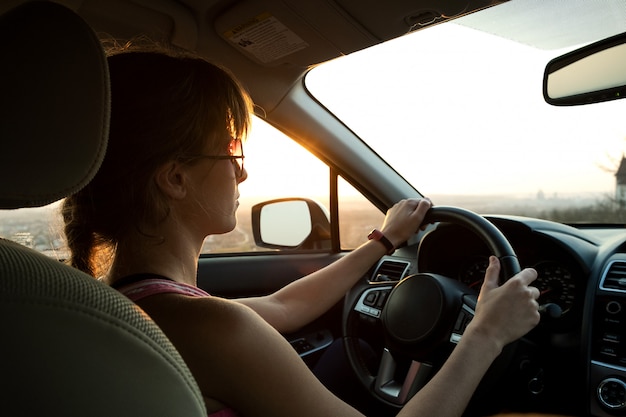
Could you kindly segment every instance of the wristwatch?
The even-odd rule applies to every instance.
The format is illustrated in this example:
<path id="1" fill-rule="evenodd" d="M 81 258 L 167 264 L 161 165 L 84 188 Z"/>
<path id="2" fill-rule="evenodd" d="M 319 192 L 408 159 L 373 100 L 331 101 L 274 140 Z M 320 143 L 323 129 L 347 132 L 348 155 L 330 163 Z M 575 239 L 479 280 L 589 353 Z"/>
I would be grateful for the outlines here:
<path id="1" fill-rule="evenodd" d="M 377 229 L 373 229 L 368 235 L 368 239 L 378 241 L 384 245 L 387 250 L 387 255 L 390 255 L 394 253 L 395 249 L 395 248 L 391 241 L 387 238 L 384 235 L 381 231 Z"/>

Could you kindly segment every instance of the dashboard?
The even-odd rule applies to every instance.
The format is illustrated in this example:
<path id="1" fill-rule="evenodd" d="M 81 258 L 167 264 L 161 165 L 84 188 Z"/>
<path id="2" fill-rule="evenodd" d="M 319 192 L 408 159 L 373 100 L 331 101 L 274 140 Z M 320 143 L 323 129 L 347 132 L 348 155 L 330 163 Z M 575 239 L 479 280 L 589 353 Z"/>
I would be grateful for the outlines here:
<path id="1" fill-rule="evenodd" d="M 531 267 L 537 269 L 538 277 L 534 284 L 541 292 L 539 303 L 558 306 L 559 313 L 552 317 L 543 317 L 539 325 L 524 338 L 533 353 L 528 355 L 532 360 L 535 375 L 541 375 L 540 389 L 527 395 L 525 400 L 534 401 L 541 405 L 561 402 L 572 415 L 590 415 L 602 417 L 626 415 L 626 230 L 621 226 L 613 228 L 573 227 L 541 220 L 510 216 L 491 216 L 486 217 L 501 230 L 515 251 L 522 268 Z M 458 281 L 478 291 L 482 282 L 490 252 L 480 238 L 460 225 L 441 223 L 425 234 L 419 244 L 416 269 L 421 273 L 436 273 Z M 564 412 L 560 409 L 547 411 Z M 549 401 L 542 401 L 548 395 Z"/>
<path id="2" fill-rule="evenodd" d="M 501 231 L 511 245 L 522 268 L 535 268 L 539 275 L 533 284 L 540 290 L 539 305 L 551 306 L 550 314 L 542 314 L 540 324 L 508 349 L 506 373 L 500 368 L 490 380 L 489 373 L 482 380 L 486 388 L 482 395 L 489 395 L 490 401 L 476 400 L 475 415 L 485 415 L 483 405 L 493 403 L 494 397 L 506 408 L 517 411 L 577 416 L 609 417 L 626 415 L 626 227 L 622 225 L 587 225 L 573 226 L 536 219 L 512 216 L 484 216 Z M 474 300 L 480 289 L 491 252 L 480 237 L 460 224 L 439 222 L 430 226 L 416 243 L 398 250 L 394 255 L 383 258 L 363 285 L 355 288 L 348 303 L 351 307 L 346 319 L 348 335 L 357 335 L 377 350 L 422 361 L 421 340 L 432 336 L 441 342 L 430 353 L 435 356 L 457 343 L 474 312 L 471 304 L 463 304 L 460 311 L 443 309 L 439 296 L 447 286 Z M 447 321 L 455 326 L 439 334 L 421 330 Z M 397 345 L 396 340 L 417 340 L 415 346 Z M 378 391 L 394 399 L 382 384 Z M 384 326 L 385 338 L 381 342 L 380 331 Z"/>
<path id="3" fill-rule="evenodd" d="M 498 228 L 504 233 L 517 255 L 521 268 L 531 267 L 537 270 L 539 278 L 532 284 L 540 290 L 541 295 L 538 301 L 542 306 L 550 303 L 559 306 L 560 316 L 549 321 L 553 331 L 566 332 L 578 329 L 584 305 L 585 292 L 593 257 L 579 255 L 597 252 L 597 243 L 581 237 L 576 229 L 570 230 L 576 235 L 553 231 L 540 231 L 529 226 L 521 220 L 514 221 L 501 218 L 491 218 Z M 419 247 L 417 265 L 420 272 L 437 273 L 457 280 L 475 290 L 480 290 L 490 254 L 489 249 L 479 237 L 461 226 L 446 223 L 440 225 L 424 237 Z"/>

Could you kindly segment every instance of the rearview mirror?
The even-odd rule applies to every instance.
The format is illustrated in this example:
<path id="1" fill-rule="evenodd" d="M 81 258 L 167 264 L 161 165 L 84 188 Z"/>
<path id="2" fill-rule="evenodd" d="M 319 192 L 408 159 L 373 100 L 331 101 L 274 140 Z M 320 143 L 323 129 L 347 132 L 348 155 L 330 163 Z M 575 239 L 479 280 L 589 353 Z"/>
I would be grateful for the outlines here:
<path id="1" fill-rule="evenodd" d="M 544 73 L 543 88 L 544 99 L 550 104 L 562 106 L 588 104 L 618 99 L 626 97 L 626 32 L 597 42 L 568 53 L 549 62 Z"/>

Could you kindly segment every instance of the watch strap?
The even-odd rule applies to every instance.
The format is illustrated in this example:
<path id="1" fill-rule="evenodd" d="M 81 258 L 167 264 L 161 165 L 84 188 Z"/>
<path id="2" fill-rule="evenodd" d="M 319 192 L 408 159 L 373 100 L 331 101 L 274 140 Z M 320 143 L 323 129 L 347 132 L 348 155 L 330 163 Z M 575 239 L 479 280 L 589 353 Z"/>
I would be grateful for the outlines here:
<path id="1" fill-rule="evenodd" d="M 378 241 L 384 245 L 387 250 L 387 255 L 390 255 L 394 253 L 395 249 L 395 248 L 392 242 L 386 237 L 384 235 L 381 231 L 377 229 L 374 229 L 369 233 L 368 238 L 370 240 L 374 240 Z"/>

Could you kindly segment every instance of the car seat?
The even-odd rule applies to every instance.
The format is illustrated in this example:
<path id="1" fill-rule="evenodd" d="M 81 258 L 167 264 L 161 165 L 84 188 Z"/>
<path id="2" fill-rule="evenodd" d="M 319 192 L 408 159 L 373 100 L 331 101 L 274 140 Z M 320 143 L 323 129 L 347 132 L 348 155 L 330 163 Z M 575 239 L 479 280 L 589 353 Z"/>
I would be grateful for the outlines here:
<path id="1" fill-rule="evenodd" d="M 174 347 L 156 325 L 134 304 L 114 290 L 78 270 L 12 241 L 0 238 L 0 416 L 207 416 L 202 396 L 193 377 Z M 89 26 L 70 9 L 53 2 L 24 2 L 0 17 L 0 41 L 2 56 L 0 73 L 0 209 L 44 206 L 79 190 L 93 177 L 102 161 L 107 144 L 110 97 L 106 59 L 99 41 Z"/>

